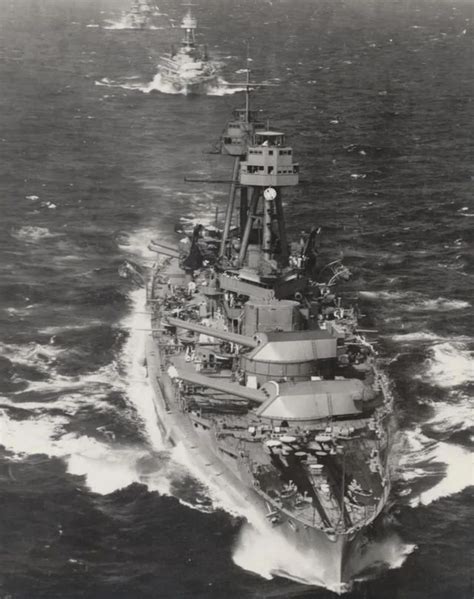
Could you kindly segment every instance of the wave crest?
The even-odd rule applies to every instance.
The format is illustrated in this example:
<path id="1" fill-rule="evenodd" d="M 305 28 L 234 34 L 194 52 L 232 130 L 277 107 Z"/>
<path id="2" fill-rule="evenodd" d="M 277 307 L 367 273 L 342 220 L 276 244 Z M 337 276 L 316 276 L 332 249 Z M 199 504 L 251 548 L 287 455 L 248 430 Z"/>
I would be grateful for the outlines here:
<path id="1" fill-rule="evenodd" d="M 128 81 L 124 82 L 116 81 L 106 77 L 96 81 L 94 85 L 112 88 L 118 88 L 131 91 L 138 91 L 147 94 L 154 92 L 159 92 L 164 94 L 179 95 L 186 95 L 186 90 L 178 90 L 168 83 L 162 80 L 161 74 L 158 72 L 154 77 L 151 82 L 146 83 L 140 82 L 132 82 Z M 222 96 L 231 95 L 238 92 L 244 91 L 245 87 L 230 87 L 227 82 L 221 77 L 217 77 L 217 83 L 204 86 L 204 95 L 213 96 Z"/>
<path id="2" fill-rule="evenodd" d="M 468 349 L 464 343 L 458 342 L 445 342 L 434 345 L 430 350 L 431 355 L 426 364 L 427 366 L 426 371 L 422 378 L 439 387 L 448 388 L 462 385 L 474 382 L 474 353 Z"/>
<path id="3" fill-rule="evenodd" d="M 400 461 L 397 473 L 399 480 L 409 486 L 401 495 L 407 494 L 410 507 L 428 505 L 440 499 L 460 492 L 472 484 L 470 477 L 465 474 L 472 471 L 472 459 L 469 451 L 463 447 L 433 440 L 423 434 L 419 427 L 413 430 L 404 432 L 399 450 Z"/>
<path id="4" fill-rule="evenodd" d="M 57 237 L 61 234 L 53 233 L 46 227 L 34 226 L 30 225 L 26 225 L 13 229 L 11 232 L 12 237 L 20 241 L 28 243 L 37 243 L 45 239 L 49 239 L 52 238 Z"/>

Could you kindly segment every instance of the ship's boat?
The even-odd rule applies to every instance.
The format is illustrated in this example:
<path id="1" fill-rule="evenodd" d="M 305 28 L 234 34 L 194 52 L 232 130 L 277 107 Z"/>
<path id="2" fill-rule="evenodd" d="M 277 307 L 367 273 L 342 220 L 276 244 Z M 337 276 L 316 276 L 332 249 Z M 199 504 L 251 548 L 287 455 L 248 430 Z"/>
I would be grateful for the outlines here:
<path id="1" fill-rule="evenodd" d="M 285 189 L 299 185 L 299 167 L 283 132 L 267 127 L 249 107 L 250 86 L 247 81 L 246 108 L 235 110 L 221 137 L 221 153 L 234 157 L 233 175 L 223 227 L 197 225 L 174 245 L 156 240 L 149 245 L 160 257 L 146 285 L 152 320 L 146 347 L 147 372 L 153 389 L 157 419 L 166 439 L 173 443 L 182 443 L 198 463 L 244 502 L 253 506 L 298 548 L 304 551 L 317 547 L 328 579 L 341 584 L 354 576 L 364 533 L 385 507 L 390 489 L 388 465 L 392 400 L 374 349 L 359 330 L 357 306 L 344 300 L 343 286 L 350 273 L 339 260 L 320 265 L 319 230 L 315 228 L 291 244 L 287 238 L 282 197 Z"/>
<path id="2" fill-rule="evenodd" d="M 178 49 L 173 49 L 160 59 L 159 70 L 162 83 L 170 86 L 176 92 L 189 94 L 205 92 L 209 87 L 216 84 L 218 75 L 216 67 L 209 58 L 206 47 L 196 43 L 197 20 L 192 13 L 191 5 L 183 19 L 180 26 L 183 32 L 183 38 Z"/>

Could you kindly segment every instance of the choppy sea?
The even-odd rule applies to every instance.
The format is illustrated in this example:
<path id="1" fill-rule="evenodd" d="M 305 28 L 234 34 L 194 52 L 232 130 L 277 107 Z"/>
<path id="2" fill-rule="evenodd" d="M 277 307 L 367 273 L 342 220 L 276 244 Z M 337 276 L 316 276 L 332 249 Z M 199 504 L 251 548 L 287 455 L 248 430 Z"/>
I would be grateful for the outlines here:
<path id="1" fill-rule="evenodd" d="M 198 478 L 181 447 L 169 451 L 160 437 L 143 368 L 143 342 L 147 324 L 143 294 L 118 277 L 117 269 L 125 259 L 151 265 L 154 257 L 146 249 L 150 236 L 173 240 L 173 226 L 180 219 L 214 218 L 216 205 L 224 210 L 226 186 L 185 183 L 184 176 L 226 178 L 231 166 L 227 159 L 211 152 L 233 107 L 241 105 L 242 94 L 224 84 L 241 80 L 249 41 L 254 79 L 269 83 L 252 100 L 274 126 L 287 132 L 301 166 L 303 184 L 285 197 L 290 229 L 295 234 L 312 223 L 322 226 L 324 247 L 330 255 L 342 255 L 353 273 L 368 328 L 378 329 L 377 346 L 393 384 L 399 430 L 394 447 L 393 495 L 383 522 L 391 531 L 373 549 L 366 574 L 345 595 L 352 599 L 468 598 L 471 593 L 472 485 L 473 395 L 473 145 L 473 3 L 459 0 L 202 0 L 197 10 L 202 36 L 221 71 L 220 83 L 206 95 L 191 97 L 168 93 L 157 75 L 157 60 L 179 37 L 180 3 L 162 0 L 151 30 L 128 30 L 122 14 L 129 0 L 0 0 L 0 595 L 1 599 L 326 598 L 334 596 L 318 565 L 317 555 L 299 556 L 283 543 L 246 523 L 245 518 L 209 481 Z M 320 579 L 322 587 L 272 576 L 275 569 L 306 580 Z"/>

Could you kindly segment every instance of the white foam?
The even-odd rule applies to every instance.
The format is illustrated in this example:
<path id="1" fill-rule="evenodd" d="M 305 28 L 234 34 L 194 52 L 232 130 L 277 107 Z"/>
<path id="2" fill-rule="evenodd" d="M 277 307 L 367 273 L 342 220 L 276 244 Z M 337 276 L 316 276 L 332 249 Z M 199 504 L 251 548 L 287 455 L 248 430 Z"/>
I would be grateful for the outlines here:
<path id="1" fill-rule="evenodd" d="M 227 81 L 220 76 L 217 81 L 217 85 L 209 87 L 207 91 L 207 95 L 214 96 L 221 96 L 232 95 L 236 93 L 245 91 L 245 87 L 240 87 L 236 86 L 232 88 Z"/>
<path id="2" fill-rule="evenodd" d="M 124 18 L 123 18 L 116 21 L 108 19 L 106 21 L 107 24 L 102 26 L 103 29 L 110 30 L 123 30 L 130 29 L 130 23 Z"/>
<path id="3" fill-rule="evenodd" d="M 53 238 L 58 236 L 61 234 L 55 233 L 51 233 L 49 229 L 45 227 L 26 225 L 15 229 L 14 228 L 11 232 L 12 237 L 24 242 L 29 243 L 37 243 L 45 239 Z"/>
<path id="4" fill-rule="evenodd" d="M 404 543 L 400 537 L 395 532 L 391 532 L 386 537 L 379 541 L 369 543 L 364 554 L 358 559 L 357 567 L 359 572 L 369 569 L 375 565 L 383 565 L 391 569 L 397 569 L 401 567 L 407 558 L 418 547 L 414 544 L 410 544 Z"/>
<path id="5" fill-rule="evenodd" d="M 421 310 L 432 311 L 441 311 L 460 310 L 468 308 L 472 305 L 469 302 L 461 300 L 452 300 L 442 297 L 432 299 L 420 300 L 407 308 L 411 311 Z"/>
<path id="6" fill-rule="evenodd" d="M 17 308 L 12 306 L 3 308 L 9 315 L 12 318 L 22 317 L 31 313 L 31 309 L 36 306 L 34 305 L 36 304 L 31 304 L 23 308 Z"/>
<path id="7" fill-rule="evenodd" d="M 362 290 L 359 294 L 370 299 L 395 300 L 399 300 L 408 298 L 411 294 L 408 292 L 400 292 L 382 291 L 384 290 L 376 291 L 368 291 Z"/>
<path id="8" fill-rule="evenodd" d="M 452 401 L 434 401 L 430 403 L 434 410 L 434 415 L 427 423 L 431 430 L 440 433 L 452 433 L 458 431 L 466 430 L 474 427 L 474 411 L 472 408 L 472 399 L 466 395 L 462 395 L 452 398 Z"/>
<path id="9" fill-rule="evenodd" d="M 268 525 L 262 525 L 257 528 L 253 525 L 245 523 L 242 527 L 232 558 L 235 564 L 246 570 L 253 572 L 266 579 L 273 579 L 275 572 L 287 574 L 287 578 L 297 578 L 309 585 L 324 586 L 328 588 L 337 587 L 338 581 L 329 579 L 322 560 L 317 552 L 307 551 L 303 554 L 294 547 L 279 532 L 277 528 L 273 529 Z"/>
<path id="10" fill-rule="evenodd" d="M 6 449 L 17 454 L 42 454 L 51 455 L 52 449 L 52 440 L 63 430 L 63 426 L 68 422 L 68 418 L 56 416 L 55 418 L 48 419 L 44 418 L 18 421 L 10 419 L 5 410 L 0 410 L 0 442 Z"/>
<path id="11" fill-rule="evenodd" d="M 85 330 L 91 327 L 95 326 L 99 326 L 103 324 L 100 320 L 88 320 L 87 323 L 81 324 L 72 324 L 62 325 L 48 326 L 41 329 L 40 328 L 38 332 L 42 334 L 53 335 L 66 331 L 79 330 Z M 90 272 L 95 272 L 93 271 L 87 271 Z"/>
<path id="12" fill-rule="evenodd" d="M 126 84 L 115 82 L 109 78 L 105 77 L 93 83 L 97 86 L 102 86 L 111 88 L 134 89 L 140 89 L 142 85 L 138 83 L 136 84 Z"/>
<path id="13" fill-rule="evenodd" d="M 11 360 L 13 364 L 18 364 L 26 366 L 33 366 L 42 373 L 50 376 L 46 380 L 34 381 L 29 382 L 26 391 L 46 394 L 51 393 L 61 394 L 57 401 L 61 401 L 65 394 L 77 391 L 77 395 L 86 398 L 94 391 L 115 388 L 120 385 L 122 380 L 117 371 L 117 364 L 112 362 L 88 374 L 83 374 L 79 377 L 70 377 L 57 373 L 55 365 L 56 361 L 65 350 L 61 347 L 52 343 L 44 345 L 32 342 L 25 344 L 8 344 L 0 343 L 0 355 L 6 357 Z M 38 406 L 46 409 L 55 402 L 43 402 L 39 401 Z M 22 395 L 26 390 L 22 388 L 16 395 Z M 95 405 L 90 398 L 89 403 Z"/>
<path id="14" fill-rule="evenodd" d="M 87 393 L 87 384 L 95 380 L 73 382 L 64 377 L 59 381 L 33 383 L 30 389 L 36 384 L 37 391 L 58 390 L 62 392 L 55 401 L 42 402 L 33 400 L 19 403 L 3 398 L 0 403 L 5 406 L 13 406 L 32 411 L 28 419 L 18 420 L 11 418 L 6 410 L 0 410 L 0 444 L 20 459 L 25 455 L 43 454 L 52 457 L 62 458 L 66 462 L 68 472 L 85 477 L 86 484 L 95 493 L 106 494 L 127 486 L 133 482 L 141 482 L 141 476 L 137 466 L 139 460 L 149 452 L 141 447 L 116 447 L 88 436 L 65 432 L 66 427 L 74 417 L 79 408 L 86 406 L 96 410 L 113 409 L 107 404 L 99 400 L 97 394 Z M 67 394 L 65 386 L 69 388 L 77 387 L 77 393 Z M 100 374 L 96 373 L 95 381 L 103 382 Z M 50 411 L 56 412 L 60 409 L 63 415 L 52 415 Z M 170 485 L 166 484 L 162 490 L 168 489 Z M 41 414 L 36 415 L 37 410 L 41 410 Z"/>
<path id="15" fill-rule="evenodd" d="M 460 342 L 444 342 L 433 346 L 430 350 L 431 356 L 426 363 L 426 370 L 422 378 L 440 387 L 448 388 L 474 382 L 474 352 L 468 350 L 465 344 Z"/>
<path id="16" fill-rule="evenodd" d="M 170 84 L 163 81 L 160 73 L 158 72 L 150 83 L 144 86 L 134 86 L 128 89 L 138 89 L 145 93 L 149 93 L 153 91 L 158 91 L 165 94 L 182 95 L 186 95 L 186 90 L 178 90 Z M 221 96 L 230 95 L 244 90 L 246 88 L 229 87 L 226 81 L 219 76 L 216 83 L 205 86 L 205 94 L 211 96 Z"/>
<path id="17" fill-rule="evenodd" d="M 144 366 L 144 353 L 145 339 L 148 334 L 146 330 L 150 328 L 150 317 L 142 311 L 146 310 L 145 301 L 145 290 L 139 289 L 131 292 L 132 310 L 131 315 L 123 321 L 123 325 L 130 328 L 130 334 L 123 350 L 121 361 L 125 367 L 125 381 L 128 397 L 136 409 L 144 424 L 150 442 L 154 449 L 163 450 L 163 440 L 158 426 L 156 414 L 153 402 L 153 392 L 146 376 L 146 370 Z"/>
<path id="18" fill-rule="evenodd" d="M 162 80 L 161 74 L 158 72 L 154 77 L 151 82 L 144 86 L 137 88 L 144 93 L 150 93 L 153 91 L 158 91 L 165 94 L 179 95 L 180 91 L 175 88 L 170 84 Z M 182 93 L 184 94 L 184 90 Z"/>
<path id="19" fill-rule="evenodd" d="M 149 261 L 155 260 L 157 255 L 156 253 L 148 249 L 148 245 L 152 239 L 156 239 L 157 235 L 156 229 L 152 228 L 146 228 L 139 231 L 133 231 L 129 233 L 120 232 L 119 237 L 118 244 L 123 252 L 126 252 L 132 254 L 137 258 L 143 259 Z"/>
<path id="20" fill-rule="evenodd" d="M 152 81 L 147 83 L 143 83 L 138 81 L 134 82 L 131 78 L 126 78 L 126 82 L 116 82 L 107 77 L 100 79 L 102 80 L 95 81 L 95 85 L 113 88 L 118 88 L 133 91 L 139 91 L 143 93 L 148 94 L 153 91 L 157 91 L 168 94 L 177 94 L 181 93 L 171 85 L 169 85 L 161 81 L 161 76 L 158 72 L 154 77 Z"/>
<path id="21" fill-rule="evenodd" d="M 441 296 L 436 298 L 428 298 L 417 292 L 405 291 L 407 292 L 378 290 L 380 291 L 361 291 L 359 294 L 373 300 L 379 299 L 385 301 L 392 301 L 401 302 L 400 307 L 411 312 L 420 311 L 441 311 L 460 310 L 468 308 L 472 305 L 464 300 L 449 299 Z"/>
<path id="22" fill-rule="evenodd" d="M 0 443 L 9 451 L 14 453 L 19 460 L 25 455 L 33 455 L 40 454 L 64 459 L 67 465 L 67 470 L 72 474 L 84 476 L 88 487 L 96 493 L 106 494 L 127 486 L 133 482 L 139 482 L 135 466 L 142 453 L 134 448 L 114 448 L 87 436 L 80 436 L 70 433 L 64 433 L 64 428 L 69 422 L 68 418 L 61 416 L 44 416 L 21 421 L 10 419 L 5 410 L 0 410 Z"/>
<path id="23" fill-rule="evenodd" d="M 105 21 L 106 24 L 102 26 L 103 29 L 110 30 L 136 30 L 140 31 L 147 30 L 160 30 L 165 28 L 163 27 L 154 25 L 149 23 L 143 28 L 137 26 L 133 24 L 131 16 L 124 13 L 119 20 L 107 19 Z M 155 12 L 153 16 L 160 16 L 161 13 Z"/>
<path id="24" fill-rule="evenodd" d="M 323 549 L 316 545 L 303 551 L 298 548 L 276 528 L 272 528 L 269 523 L 261 521 L 257 524 L 254 520 L 242 527 L 233 555 L 233 561 L 242 568 L 255 573 L 267 579 L 271 579 L 276 575 L 295 580 L 303 584 L 322 586 L 338 593 L 349 590 L 350 585 L 342 586 L 337 578 L 333 569 L 333 564 L 328 561 Z M 394 533 L 392 532 L 380 541 L 372 541 L 358 557 L 353 564 L 355 578 L 362 571 L 375 567 L 386 567 L 393 569 L 400 568 L 408 555 L 413 552 L 416 546 L 411 544 L 406 544 Z"/>
<path id="25" fill-rule="evenodd" d="M 411 496 L 409 502 L 412 507 L 420 505 L 428 505 L 439 499 L 458 493 L 473 484 L 472 474 L 473 470 L 472 456 L 468 450 L 462 447 L 443 442 L 438 442 L 425 436 L 418 427 L 417 429 L 404 432 L 405 444 L 404 451 L 400 454 L 399 476 L 402 480 L 410 481 L 413 487 L 413 481 L 430 478 L 442 478 L 431 487 Z"/>
<path id="26" fill-rule="evenodd" d="M 55 359 L 60 351 L 63 351 L 59 347 L 52 345 L 43 345 L 33 342 L 26 344 L 8 344 L 0 342 L 0 355 L 7 358 L 13 362 L 27 366 L 34 366 L 44 373 L 49 373 L 51 364 Z"/>
<path id="27" fill-rule="evenodd" d="M 416 331 L 418 332 L 402 333 L 396 334 L 391 336 L 391 340 L 402 343 L 418 343 L 416 342 L 425 343 L 458 343 L 463 344 L 471 342 L 472 338 L 468 336 L 462 335 L 447 337 L 435 334 L 431 331 Z"/>
<path id="28" fill-rule="evenodd" d="M 126 82 L 117 82 L 107 78 L 102 78 L 101 80 L 95 81 L 95 85 L 113 88 L 119 88 L 132 91 L 138 91 L 147 94 L 155 91 L 166 94 L 177 95 L 186 95 L 186 91 L 184 88 L 181 90 L 176 89 L 173 85 L 162 80 L 161 74 L 158 72 L 153 78 L 151 82 L 146 83 L 136 82 L 131 82 L 129 77 Z M 231 95 L 246 89 L 243 87 L 230 87 L 226 81 L 221 77 L 217 77 L 217 83 L 205 86 L 205 94 L 211 96 L 220 96 Z"/>
<path id="29" fill-rule="evenodd" d="M 441 338 L 439 336 L 430 332 L 421 331 L 417 332 L 412 332 L 410 333 L 396 334 L 391 337 L 395 341 L 404 343 L 409 342 L 424 342 L 437 341 Z"/>
<path id="30" fill-rule="evenodd" d="M 57 399 L 45 401 L 32 400 L 28 401 L 15 402 L 7 398 L 0 397 L 0 405 L 11 407 L 19 407 L 24 410 L 47 412 L 53 410 L 57 411 L 60 410 L 63 414 L 74 416 L 78 410 L 86 406 L 90 407 L 92 403 L 95 410 L 100 411 L 113 408 L 103 400 L 104 399 L 94 392 L 92 399 L 92 394 L 87 394 L 79 392 L 73 392 L 73 387 L 69 390 L 61 389 L 62 393 Z M 56 391 L 58 387 L 57 383 L 30 385 L 27 392 L 39 392 Z"/>
<path id="31" fill-rule="evenodd" d="M 144 303 L 145 291 L 139 290 L 131 294 L 134 312 L 122 323 L 131 331 L 117 364 L 113 362 L 93 373 L 73 379 L 55 374 L 51 380 L 31 382 L 27 391 L 41 393 L 58 393 L 55 400 L 44 402 L 34 399 L 18 403 L 4 398 L 2 402 L 5 407 L 19 406 L 32 412 L 27 420 L 16 420 L 10 417 L 7 410 L 0 410 L 0 443 L 18 457 L 26 455 L 41 454 L 64 459 L 69 473 L 84 476 L 87 486 L 96 493 L 107 494 L 136 482 L 146 483 L 150 490 L 156 490 L 163 494 L 169 492 L 174 469 L 163 471 L 160 459 L 156 461 L 155 468 L 144 472 L 140 462 L 151 457 L 150 446 L 119 446 L 113 442 L 105 443 L 89 436 L 66 432 L 66 428 L 74 418 L 78 409 L 85 406 L 92 410 L 114 410 L 113 406 L 102 400 L 110 389 L 125 389 L 143 424 L 153 450 L 159 450 L 163 446 L 154 411 L 150 388 L 145 375 L 142 356 L 145 332 L 140 330 L 149 326 L 149 317 L 137 311 Z M 54 372 L 52 363 L 61 348 L 54 346 L 31 343 L 23 345 L 0 344 L 0 353 L 9 356 L 14 362 L 37 366 L 50 375 Z M 61 416 L 56 415 L 58 410 L 62 412 Z"/>

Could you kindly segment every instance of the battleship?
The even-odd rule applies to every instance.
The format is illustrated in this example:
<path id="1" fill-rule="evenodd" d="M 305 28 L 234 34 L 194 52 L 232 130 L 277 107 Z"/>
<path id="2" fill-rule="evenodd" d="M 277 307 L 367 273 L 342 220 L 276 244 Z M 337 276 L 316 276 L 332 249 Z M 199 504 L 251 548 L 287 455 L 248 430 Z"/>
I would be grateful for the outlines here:
<path id="1" fill-rule="evenodd" d="M 134 0 L 129 12 L 126 16 L 131 28 L 136 29 L 144 29 L 150 26 L 152 17 L 154 13 L 154 9 L 148 0 Z"/>
<path id="2" fill-rule="evenodd" d="M 178 49 L 172 48 L 171 52 L 161 58 L 159 69 L 162 83 L 170 86 L 177 93 L 192 94 L 205 92 L 211 86 L 217 84 L 217 70 L 214 64 L 209 59 L 207 48 L 196 43 L 197 18 L 192 14 L 192 4 L 186 4 L 188 10 L 181 23 L 180 27 L 183 31 L 183 38 Z"/>
<path id="3" fill-rule="evenodd" d="M 284 191 L 299 184 L 299 167 L 284 133 L 269 127 L 250 106 L 250 92 L 255 88 L 247 82 L 245 107 L 235 109 L 220 138 L 220 153 L 233 158 L 233 169 L 223 225 L 197 224 L 188 231 L 179 230 L 176 244 L 152 239 L 149 248 L 158 254 L 157 262 L 146 272 L 129 267 L 127 273 L 145 281 L 151 327 L 146 340 L 146 364 L 158 423 L 164 437 L 170 444 L 182 444 L 200 468 L 243 504 L 257 510 L 269 526 L 277 528 L 292 545 L 302 552 L 317 550 L 321 564 L 321 577 L 340 589 L 358 573 L 369 531 L 386 504 L 390 490 L 389 464 L 392 412 L 392 396 L 377 353 L 359 325 L 360 314 L 355 297 L 344 291 L 344 284 L 352 275 L 340 259 L 321 261 L 320 229 L 315 227 L 292 242 L 288 239 L 283 200 Z"/>

